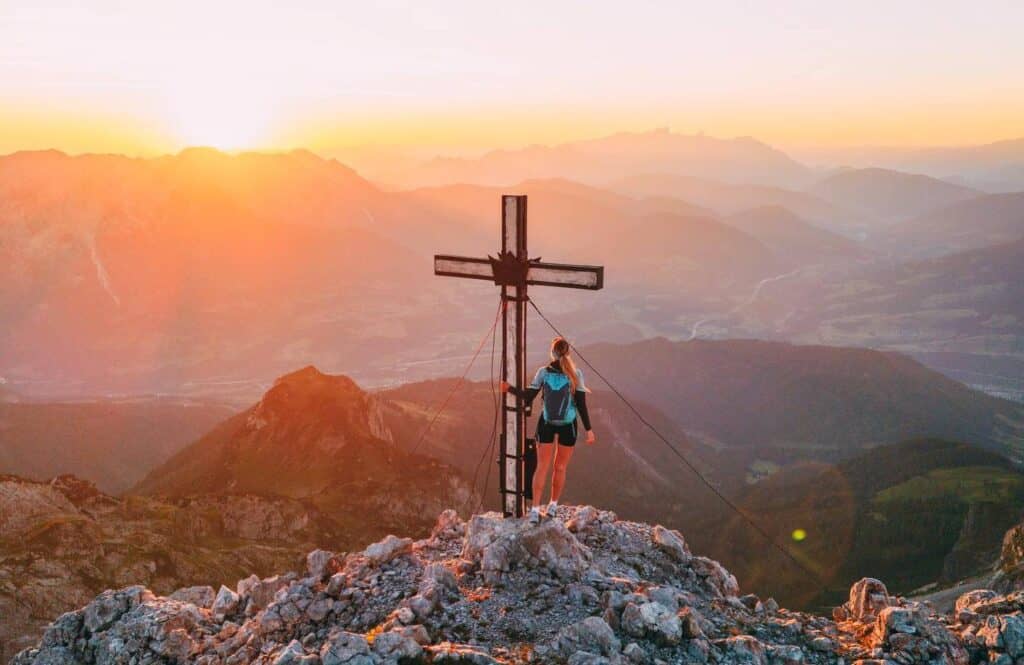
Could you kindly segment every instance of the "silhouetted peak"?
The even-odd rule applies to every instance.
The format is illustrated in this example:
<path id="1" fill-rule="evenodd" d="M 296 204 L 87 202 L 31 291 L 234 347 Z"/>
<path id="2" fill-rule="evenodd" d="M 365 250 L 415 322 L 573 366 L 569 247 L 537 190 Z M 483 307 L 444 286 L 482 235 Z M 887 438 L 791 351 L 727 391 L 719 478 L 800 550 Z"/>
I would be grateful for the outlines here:
<path id="1" fill-rule="evenodd" d="M 351 378 L 342 374 L 334 375 L 326 374 L 313 365 L 309 365 L 300 369 L 281 376 L 274 383 L 274 387 L 284 385 L 309 391 L 341 390 L 363 392 Z"/>
<path id="2" fill-rule="evenodd" d="M 269 423 L 286 423 L 303 422 L 311 425 L 318 424 L 327 426 L 331 423 L 342 424 L 346 427 L 357 426 L 360 430 L 369 431 L 367 411 L 369 396 L 348 376 L 326 374 L 311 365 L 278 378 L 252 410 L 251 422 L 258 424 L 260 428 Z"/>

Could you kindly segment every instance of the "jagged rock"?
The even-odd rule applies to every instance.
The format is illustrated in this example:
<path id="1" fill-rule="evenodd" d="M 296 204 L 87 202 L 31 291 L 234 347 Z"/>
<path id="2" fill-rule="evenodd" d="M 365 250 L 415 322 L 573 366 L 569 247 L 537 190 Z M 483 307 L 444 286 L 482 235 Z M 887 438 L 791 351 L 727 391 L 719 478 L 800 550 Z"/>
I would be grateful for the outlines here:
<path id="1" fill-rule="evenodd" d="M 465 535 L 466 523 L 458 515 L 456 511 L 452 509 L 447 509 L 440 514 L 432 531 L 432 538 L 438 540 L 447 541 L 461 538 Z"/>
<path id="2" fill-rule="evenodd" d="M 374 653 L 387 663 L 407 662 L 419 658 L 423 652 L 422 646 L 414 639 L 400 632 L 393 631 L 378 635 L 375 639 L 372 648 Z"/>
<path id="3" fill-rule="evenodd" d="M 424 650 L 429 653 L 429 662 L 445 665 L 501 665 L 501 663 L 485 652 L 471 646 L 458 644 L 444 643 L 428 647 Z"/>
<path id="4" fill-rule="evenodd" d="M 719 562 L 703 557 L 693 557 L 690 563 L 697 572 L 704 577 L 709 587 L 724 597 L 735 597 L 739 591 L 739 586 L 735 577 L 727 571 Z"/>
<path id="5" fill-rule="evenodd" d="M 787 610 L 751 595 L 740 597 L 735 579 L 715 561 L 689 554 L 682 537 L 670 530 L 617 520 L 595 509 L 563 507 L 559 515 L 575 525 L 575 533 L 555 519 L 537 525 L 492 514 L 474 516 L 463 529 L 452 515 L 443 516 L 429 538 L 415 542 L 393 536 L 345 558 L 342 570 L 333 573 L 330 553 L 312 553 L 307 575 L 287 574 L 264 579 L 249 575 L 231 589 L 183 589 L 165 599 L 138 587 L 102 593 L 80 610 L 62 616 L 48 628 L 39 646 L 19 653 L 13 665 L 192 663 L 199 665 L 317 665 L 407 663 L 522 663 L 695 664 L 833 665 L 860 661 L 892 664 L 966 665 L 970 662 L 1013 662 L 1024 657 L 1024 592 L 1002 596 L 989 592 L 965 593 L 952 616 L 936 616 L 927 605 L 890 596 L 879 580 L 863 579 L 851 588 L 849 600 L 835 612 L 837 620 Z"/>
<path id="6" fill-rule="evenodd" d="M 239 595 L 234 591 L 222 585 L 215 598 L 211 609 L 215 617 L 222 618 L 233 613 L 238 608 L 240 601 Z"/>
<path id="7" fill-rule="evenodd" d="M 622 614 L 621 621 L 622 628 L 626 633 L 635 637 L 648 637 L 661 645 L 669 645 L 678 643 L 682 635 L 682 628 L 680 618 L 670 609 L 657 602 L 648 602 L 640 605 L 632 603 L 627 604 Z"/>
<path id="8" fill-rule="evenodd" d="M 700 618 L 692 608 L 686 607 L 681 610 L 678 614 L 680 621 L 680 625 L 681 633 L 684 638 L 691 639 L 699 638 L 704 636 L 700 623 Z"/>
<path id="9" fill-rule="evenodd" d="M 193 604 L 200 608 L 209 609 L 213 604 L 216 594 L 213 588 L 209 586 L 193 586 L 180 589 L 172 593 L 169 598 Z"/>
<path id="10" fill-rule="evenodd" d="M 740 635 L 721 640 L 715 644 L 720 646 L 727 663 L 762 665 L 767 665 L 766 651 L 764 645 L 754 637 L 746 635 Z"/>
<path id="11" fill-rule="evenodd" d="M 631 642 L 623 648 L 622 653 L 623 657 L 629 662 L 638 664 L 646 662 L 648 657 L 644 649 L 635 642 Z"/>
<path id="12" fill-rule="evenodd" d="M 607 512 L 603 512 L 591 506 L 584 506 L 571 518 L 566 522 L 566 526 L 571 532 L 576 533 L 586 531 L 607 520 L 615 521 L 614 513 Z"/>
<path id="13" fill-rule="evenodd" d="M 555 641 L 555 650 L 563 656 L 568 657 L 578 652 L 586 652 L 592 654 L 607 656 L 619 652 L 620 642 L 611 628 L 601 617 L 588 617 L 582 621 L 567 626 L 560 631 Z"/>
<path id="14" fill-rule="evenodd" d="M 392 535 L 389 535 L 382 540 L 367 547 L 363 553 L 371 565 L 379 566 L 397 557 L 410 553 L 412 550 L 413 541 L 409 538 L 399 538 Z"/>
<path id="15" fill-rule="evenodd" d="M 913 611 L 909 608 L 889 606 L 881 609 L 877 617 L 875 627 L 875 634 L 880 641 L 886 641 L 892 633 L 899 633 L 912 634 L 917 632 L 915 625 L 915 617 Z"/>
<path id="16" fill-rule="evenodd" d="M 579 578 L 587 568 L 591 556 L 588 548 L 579 542 L 560 520 L 548 520 L 534 526 L 525 520 L 505 520 L 493 513 L 474 516 L 468 525 L 466 539 L 462 554 L 464 559 L 480 566 L 488 583 L 495 583 L 516 564 L 533 559 L 562 579 Z"/>
<path id="17" fill-rule="evenodd" d="M 873 619 L 884 608 L 890 604 L 890 599 L 887 589 L 881 581 L 871 578 L 862 578 L 851 587 L 848 601 L 845 608 L 851 618 L 862 621 Z"/>
<path id="18" fill-rule="evenodd" d="M 371 654 L 369 643 L 363 635 L 342 631 L 338 631 L 328 638 L 320 650 L 320 658 L 323 665 L 375 665 L 376 660 Z"/>
<path id="19" fill-rule="evenodd" d="M 327 594 L 333 597 L 338 598 L 344 590 L 348 587 L 349 577 L 344 573 L 335 573 L 330 579 L 326 589 Z"/>
<path id="20" fill-rule="evenodd" d="M 307 555 L 306 561 L 309 574 L 316 579 L 323 580 L 331 576 L 341 568 L 341 562 L 335 553 L 327 551 L 321 549 L 317 549 Z"/>
<path id="21" fill-rule="evenodd" d="M 123 615 L 136 606 L 143 600 L 151 595 L 145 588 L 136 586 L 117 591 L 106 591 L 101 594 L 84 608 L 83 623 L 85 629 L 92 633 L 104 631 L 120 619 Z"/>
<path id="22" fill-rule="evenodd" d="M 955 611 L 958 615 L 962 610 L 969 610 L 973 606 L 984 601 L 990 600 L 998 596 L 994 591 L 986 589 L 979 589 L 970 591 L 959 596 L 955 602 Z"/>
<path id="23" fill-rule="evenodd" d="M 297 640 L 293 640 L 283 649 L 278 654 L 272 662 L 272 665 L 316 665 L 320 663 L 320 657 L 316 654 L 305 654 L 303 647 Z"/>
<path id="24" fill-rule="evenodd" d="M 992 588 L 1004 594 L 1024 589 L 1024 524 L 1020 524 L 1008 530 L 1004 535 L 997 572 L 991 581 Z"/>
<path id="25" fill-rule="evenodd" d="M 680 563 L 685 564 L 690 562 L 691 556 L 690 552 L 681 534 L 677 531 L 667 529 L 660 525 L 654 527 L 652 534 L 655 545 L 661 550 L 665 552 L 675 560 Z"/>

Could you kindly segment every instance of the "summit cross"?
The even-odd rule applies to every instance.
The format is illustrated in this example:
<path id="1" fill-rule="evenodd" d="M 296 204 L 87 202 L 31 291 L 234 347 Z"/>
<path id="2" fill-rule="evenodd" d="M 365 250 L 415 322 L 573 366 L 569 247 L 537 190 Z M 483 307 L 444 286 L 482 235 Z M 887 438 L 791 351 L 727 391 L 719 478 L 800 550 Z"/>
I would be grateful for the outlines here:
<path id="1" fill-rule="evenodd" d="M 502 225 L 501 249 L 497 257 L 476 258 L 447 255 L 434 255 L 434 275 L 491 281 L 501 287 L 502 311 L 502 351 L 501 378 L 520 387 L 526 384 L 526 367 L 527 289 L 529 285 L 596 290 L 603 288 L 604 266 L 593 266 L 551 263 L 529 258 L 527 247 L 527 197 L 523 195 L 503 195 L 501 202 Z M 527 446 L 525 427 L 527 410 L 523 400 L 509 392 L 503 398 L 499 467 L 499 489 L 504 515 L 520 517 L 524 514 L 524 457 Z M 509 378 L 510 367 L 515 373 Z"/>

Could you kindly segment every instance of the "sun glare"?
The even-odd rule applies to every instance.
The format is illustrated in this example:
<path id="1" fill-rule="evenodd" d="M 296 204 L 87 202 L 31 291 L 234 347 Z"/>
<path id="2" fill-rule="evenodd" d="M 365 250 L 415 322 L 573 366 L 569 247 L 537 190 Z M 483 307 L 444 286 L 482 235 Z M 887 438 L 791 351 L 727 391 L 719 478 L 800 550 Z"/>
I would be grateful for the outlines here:
<path id="1" fill-rule="evenodd" d="M 225 150 L 234 150 L 264 147 L 269 135 L 269 119 L 264 109 L 212 100 L 208 103 L 198 103 L 194 105 L 186 105 L 175 114 L 173 131 L 184 146 L 207 146 Z"/>
<path id="2" fill-rule="evenodd" d="M 255 149 L 269 147 L 275 104 L 271 93 L 265 86 L 249 85 L 241 72 L 201 72 L 198 66 L 188 67 L 190 75 L 170 86 L 176 91 L 164 102 L 170 131 L 183 146 L 204 146 L 227 150 Z"/>

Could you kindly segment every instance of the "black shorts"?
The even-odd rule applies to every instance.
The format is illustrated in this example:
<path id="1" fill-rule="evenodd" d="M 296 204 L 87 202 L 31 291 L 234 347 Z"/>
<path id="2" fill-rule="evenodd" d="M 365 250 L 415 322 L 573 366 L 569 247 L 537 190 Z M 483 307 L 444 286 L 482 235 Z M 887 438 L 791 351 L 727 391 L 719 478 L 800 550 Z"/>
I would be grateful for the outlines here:
<path id="1" fill-rule="evenodd" d="M 537 422 L 536 439 L 537 443 L 546 444 L 554 443 L 556 434 L 558 434 L 558 444 L 571 447 L 575 445 L 577 438 L 577 433 L 576 422 L 564 425 L 555 425 L 547 423 L 542 416 Z"/>

